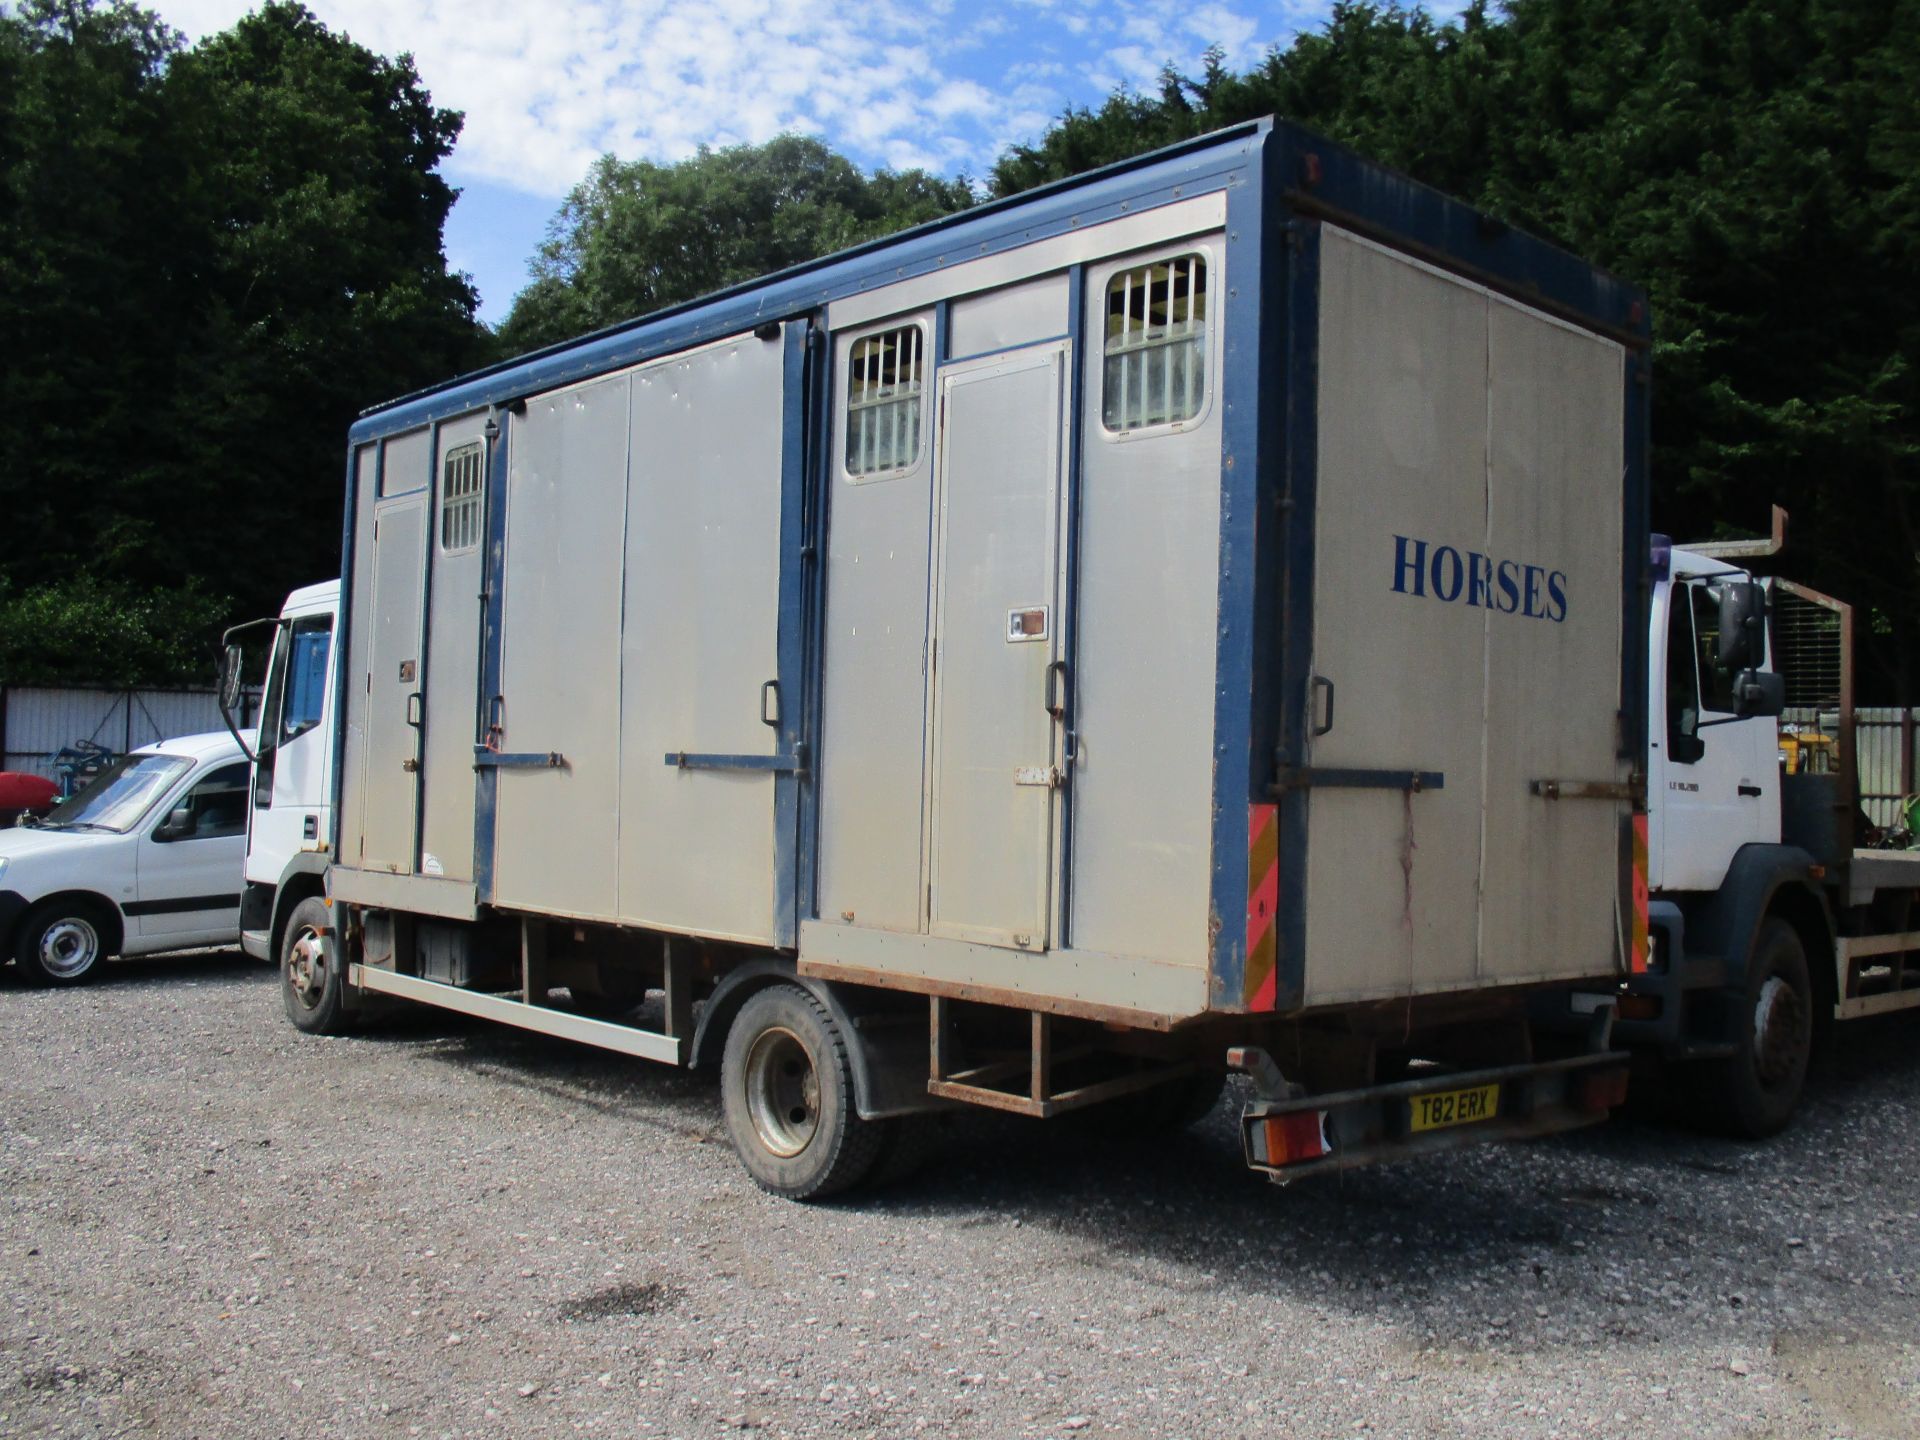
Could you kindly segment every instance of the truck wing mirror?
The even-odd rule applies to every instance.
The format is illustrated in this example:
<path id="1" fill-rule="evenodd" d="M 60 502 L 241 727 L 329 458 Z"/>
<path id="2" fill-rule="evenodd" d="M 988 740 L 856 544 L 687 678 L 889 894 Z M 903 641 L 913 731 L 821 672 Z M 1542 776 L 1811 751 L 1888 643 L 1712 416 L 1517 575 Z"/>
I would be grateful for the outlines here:
<path id="1" fill-rule="evenodd" d="M 237 714 L 243 691 L 244 681 L 243 667 L 244 659 L 243 648 L 238 642 L 225 645 L 220 666 L 219 681 L 219 706 L 228 716 Z"/>
<path id="2" fill-rule="evenodd" d="M 1695 764 L 1705 757 L 1706 743 L 1699 735 L 1688 733 L 1670 735 L 1668 748 L 1670 760 L 1680 764 Z"/>
<path id="3" fill-rule="evenodd" d="M 1777 672 L 1746 669 L 1737 674 L 1732 685 L 1738 718 L 1777 717 L 1781 715 L 1786 707 L 1786 689 L 1784 677 Z"/>
<path id="4" fill-rule="evenodd" d="M 1752 670 L 1765 659 L 1766 595 L 1761 585 L 1748 581 L 1726 583 L 1720 586 L 1716 662 L 1721 671 L 1734 674 Z"/>

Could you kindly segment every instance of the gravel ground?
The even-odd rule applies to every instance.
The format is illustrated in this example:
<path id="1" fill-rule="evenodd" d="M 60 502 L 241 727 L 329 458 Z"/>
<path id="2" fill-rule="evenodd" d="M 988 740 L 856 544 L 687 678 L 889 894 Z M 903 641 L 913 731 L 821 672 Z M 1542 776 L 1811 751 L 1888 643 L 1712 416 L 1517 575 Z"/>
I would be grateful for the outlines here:
<path id="1" fill-rule="evenodd" d="M 1228 1105 L 1192 1133 L 1155 1147 L 1118 1147 L 1011 1117 L 968 1117 L 929 1173 L 893 1191 L 818 1208 L 775 1201 L 751 1186 L 724 1142 L 715 1081 L 430 1012 L 345 1040 L 302 1039 L 281 1018 L 273 974 L 234 953 L 119 963 L 83 992 L 32 992 L 0 973 L 0 1436 L 843 1436 L 1071 1437 L 1711 1435 L 1856 1437 L 1920 1435 L 1920 1283 L 1912 1238 L 1920 1228 L 1920 1052 L 1899 1023 L 1858 1032 L 1816 1075 L 1801 1124 L 1763 1148 L 1705 1140 L 1640 1117 L 1540 1144 L 1485 1148 L 1276 1190 L 1241 1167 Z"/>

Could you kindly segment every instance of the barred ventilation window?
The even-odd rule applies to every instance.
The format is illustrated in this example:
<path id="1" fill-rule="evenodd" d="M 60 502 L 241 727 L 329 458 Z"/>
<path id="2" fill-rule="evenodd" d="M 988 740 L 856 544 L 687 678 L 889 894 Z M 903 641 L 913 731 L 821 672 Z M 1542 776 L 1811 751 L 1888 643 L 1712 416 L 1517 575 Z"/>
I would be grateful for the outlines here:
<path id="1" fill-rule="evenodd" d="M 473 549 L 479 544 L 482 528 L 482 448 L 477 442 L 450 450 L 445 458 L 442 488 L 440 537 L 442 551 L 449 553 Z"/>
<path id="2" fill-rule="evenodd" d="M 1205 401 L 1205 343 L 1207 312 L 1206 261 L 1194 254 L 1119 272 L 1107 286 L 1103 420 L 1108 431 L 1123 432 L 1190 419 L 1199 413 Z"/>
<path id="3" fill-rule="evenodd" d="M 925 355 L 921 326 L 913 325 L 860 339 L 853 344 L 849 361 L 848 410 L 846 420 L 846 469 L 851 476 L 866 476 L 904 470 L 916 463 L 921 445 L 921 405 L 925 371 Z"/>

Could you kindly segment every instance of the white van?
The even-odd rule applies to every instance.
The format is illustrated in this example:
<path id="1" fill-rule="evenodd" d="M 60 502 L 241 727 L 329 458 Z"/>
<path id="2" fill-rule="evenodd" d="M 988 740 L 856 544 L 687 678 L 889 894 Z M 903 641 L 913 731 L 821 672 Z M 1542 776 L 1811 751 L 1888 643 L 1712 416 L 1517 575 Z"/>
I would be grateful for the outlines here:
<path id="1" fill-rule="evenodd" d="M 11 954 L 23 979 L 38 985 L 69 986 L 90 979 L 109 955 L 133 955 L 237 942 L 250 765 L 236 736 L 221 730 L 146 745 L 118 759 L 39 823 L 0 831 L 0 951 Z"/>

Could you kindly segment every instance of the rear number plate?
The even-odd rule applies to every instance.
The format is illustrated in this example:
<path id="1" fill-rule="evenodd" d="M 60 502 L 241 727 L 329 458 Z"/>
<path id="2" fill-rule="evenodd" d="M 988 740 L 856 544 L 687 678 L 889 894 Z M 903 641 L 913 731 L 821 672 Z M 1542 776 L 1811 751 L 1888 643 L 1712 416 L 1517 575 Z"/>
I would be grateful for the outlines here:
<path id="1" fill-rule="evenodd" d="M 1497 1083 L 1412 1097 L 1411 1131 L 1420 1132 L 1489 1120 L 1496 1114 L 1500 1087 Z"/>

